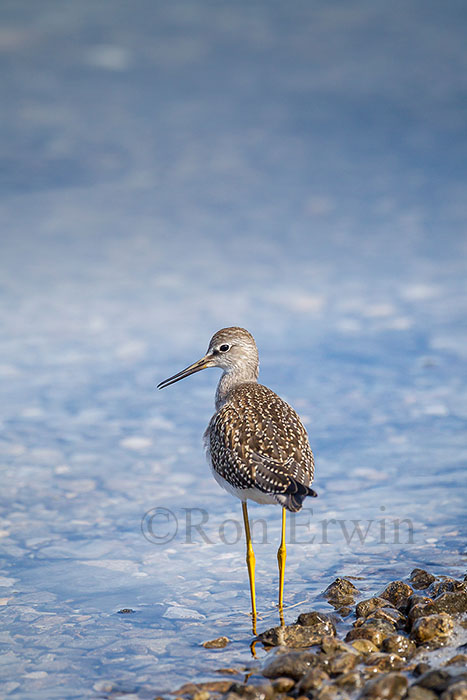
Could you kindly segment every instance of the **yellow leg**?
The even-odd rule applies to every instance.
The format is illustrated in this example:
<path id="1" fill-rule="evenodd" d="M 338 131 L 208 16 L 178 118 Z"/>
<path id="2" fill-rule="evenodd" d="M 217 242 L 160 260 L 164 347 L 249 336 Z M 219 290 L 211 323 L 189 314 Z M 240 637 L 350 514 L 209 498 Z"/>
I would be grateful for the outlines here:
<path id="1" fill-rule="evenodd" d="M 256 610 L 255 587 L 255 557 L 252 545 L 248 515 L 247 506 L 246 501 L 242 502 L 242 507 L 247 547 L 246 560 L 248 570 L 250 587 L 252 611 L 253 633 L 256 634 L 256 621 L 257 615 Z"/>
<path id="2" fill-rule="evenodd" d="M 281 542 L 277 554 L 279 570 L 279 610 L 281 622 L 283 625 L 283 599 L 284 579 L 285 573 L 286 551 L 285 537 L 286 529 L 286 509 L 282 508 L 282 525 Z"/>

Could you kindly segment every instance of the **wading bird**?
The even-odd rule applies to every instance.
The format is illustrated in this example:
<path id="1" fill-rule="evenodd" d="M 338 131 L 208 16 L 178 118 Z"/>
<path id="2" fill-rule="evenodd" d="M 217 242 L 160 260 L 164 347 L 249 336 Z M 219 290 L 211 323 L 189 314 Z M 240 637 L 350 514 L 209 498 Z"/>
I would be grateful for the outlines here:
<path id="1" fill-rule="evenodd" d="M 316 492 L 310 488 L 314 473 L 314 460 L 305 428 L 295 410 L 270 389 L 258 383 L 259 361 L 257 348 L 253 336 L 243 328 L 231 327 L 219 330 L 211 339 L 206 355 L 196 362 L 158 385 L 161 389 L 205 368 L 218 367 L 224 370 L 218 384 L 215 399 L 215 410 L 204 436 L 206 449 L 215 479 L 221 486 L 241 500 L 246 538 L 246 559 L 249 577 L 254 634 L 256 631 L 255 558 L 252 545 L 247 506 L 248 499 L 261 504 L 279 504 L 282 508 L 282 528 L 281 541 L 277 555 L 279 571 L 279 612 L 283 622 L 283 595 L 286 553 L 285 537 L 286 511 L 298 512 L 306 496 L 317 496 Z"/>

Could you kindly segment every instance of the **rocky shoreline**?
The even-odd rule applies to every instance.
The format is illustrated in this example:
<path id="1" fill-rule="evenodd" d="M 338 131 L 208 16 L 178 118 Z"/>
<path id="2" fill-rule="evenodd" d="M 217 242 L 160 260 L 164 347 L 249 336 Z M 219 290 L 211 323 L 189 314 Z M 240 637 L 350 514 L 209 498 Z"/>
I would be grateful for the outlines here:
<path id="1" fill-rule="evenodd" d="M 172 697 L 196 700 L 297 700 L 309 698 L 315 700 L 391 699 L 398 700 L 467 700 L 467 578 L 461 581 L 448 577 L 437 577 L 421 569 L 414 569 L 406 581 L 392 581 L 376 596 L 356 601 L 361 596 L 355 584 L 347 578 L 337 578 L 322 594 L 336 612 L 325 613 L 313 610 L 300 615 L 294 624 L 270 628 L 258 636 L 254 643 L 270 651 L 260 665 L 245 670 L 242 679 L 236 677 L 236 669 L 223 669 L 218 672 L 230 678 L 200 684 L 188 683 L 173 693 Z M 228 642 L 225 637 L 203 644 L 208 649 L 225 646 Z"/>

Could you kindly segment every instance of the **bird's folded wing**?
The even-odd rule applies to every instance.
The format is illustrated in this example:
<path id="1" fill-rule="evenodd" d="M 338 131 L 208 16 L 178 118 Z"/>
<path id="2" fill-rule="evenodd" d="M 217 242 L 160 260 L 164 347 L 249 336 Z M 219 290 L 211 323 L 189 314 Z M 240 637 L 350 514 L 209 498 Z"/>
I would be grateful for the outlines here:
<path id="1" fill-rule="evenodd" d="M 256 488 L 267 493 L 284 493 L 293 490 L 295 481 L 308 487 L 312 480 L 313 470 L 313 458 L 308 446 L 306 432 L 299 422 L 299 431 L 285 430 L 283 421 L 275 420 L 275 416 L 259 416 L 247 408 L 241 413 L 226 404 L 217 415 L 213 423 L 210 435 L 211 453 L 214 468 L 228 481 L 238 488 Z"/>

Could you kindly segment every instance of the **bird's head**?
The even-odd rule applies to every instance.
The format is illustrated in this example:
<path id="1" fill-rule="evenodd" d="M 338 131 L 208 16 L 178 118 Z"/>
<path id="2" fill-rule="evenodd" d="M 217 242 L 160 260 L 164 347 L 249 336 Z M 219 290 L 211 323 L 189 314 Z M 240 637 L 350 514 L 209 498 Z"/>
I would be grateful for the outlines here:
<path id="1" fill-rule="evenodd" d="M 259 361 L 257 348 L 254 338 L 247 330 L 237 327 L 229 327 L 217 331 L 211 339 L 206 355 L 196 362 L 178 373 L 160 383 L 157 388 L 161 389 L 190 375 L 210 367 L 219 367 L 228 373 L 234 372 L 252 379 L 256 379 L 258 375 Z"/>

